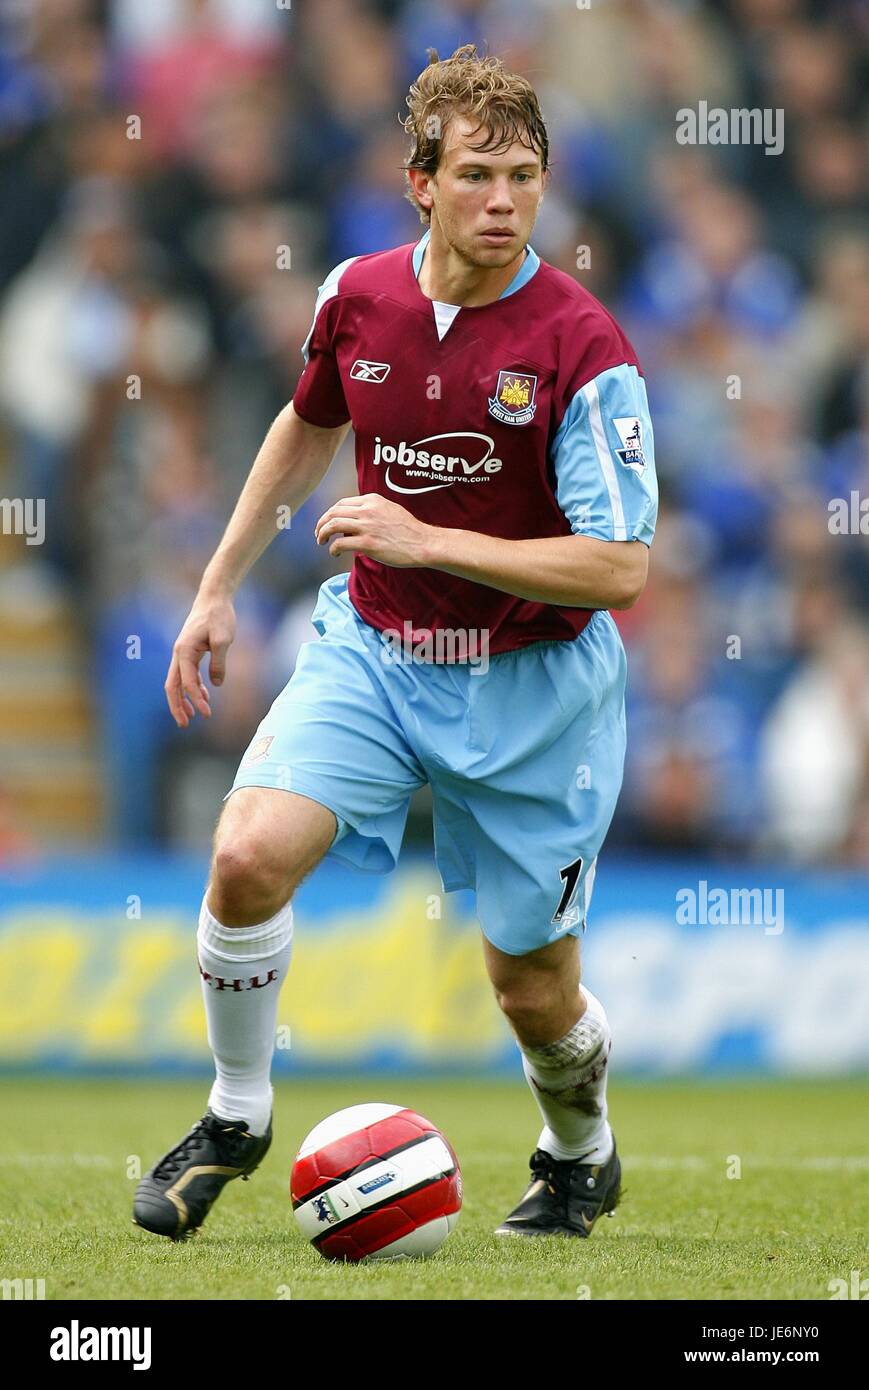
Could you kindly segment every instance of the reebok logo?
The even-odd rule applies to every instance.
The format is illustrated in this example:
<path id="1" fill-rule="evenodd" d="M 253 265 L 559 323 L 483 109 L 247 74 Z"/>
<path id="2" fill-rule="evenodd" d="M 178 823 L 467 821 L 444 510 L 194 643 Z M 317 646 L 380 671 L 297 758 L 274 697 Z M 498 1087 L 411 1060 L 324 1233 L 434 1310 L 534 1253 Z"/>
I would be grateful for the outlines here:
<path id="1" fill-rule="evenodd" d="M 391 369 L 391 364 L 368 361 L 358 358 L 351 367 L 350 374 L 350 379 L 376 383 L 383 382 Z"/>

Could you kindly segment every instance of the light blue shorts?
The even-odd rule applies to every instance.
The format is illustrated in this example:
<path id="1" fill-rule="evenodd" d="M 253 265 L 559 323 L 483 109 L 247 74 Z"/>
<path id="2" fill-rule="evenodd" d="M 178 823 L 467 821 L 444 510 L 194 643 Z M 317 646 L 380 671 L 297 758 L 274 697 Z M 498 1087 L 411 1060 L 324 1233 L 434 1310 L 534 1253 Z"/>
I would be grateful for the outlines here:
<path id="1" fill-rule="evenodd" d="M 322 584 L 312 620 L 322 638 L 303 645 L 294 674 L 261 723 L 241 763 L 233 785 L 281 788 L 310 797 L 335 812 L 339 827 L 329 855 L 364 871 L 387 872 L 396 866 L 412 793 L 428 781 L 433 792 L 435 856 L 445 891 L 474 888 L 480 925 L 488 940 L 507 954 L 523 955 L 584 928 L 597 857 L 614 812 L 622 778 L 625 744 L 624 697 L 626 658 L 619 633 L 608 612 L 598 611 L 575 641 L 543 642 L 488 658 L 488 663 L 440 664 L 406 658 L 356 612 L 347 593 L 348 575 L 340 574 Z"/>

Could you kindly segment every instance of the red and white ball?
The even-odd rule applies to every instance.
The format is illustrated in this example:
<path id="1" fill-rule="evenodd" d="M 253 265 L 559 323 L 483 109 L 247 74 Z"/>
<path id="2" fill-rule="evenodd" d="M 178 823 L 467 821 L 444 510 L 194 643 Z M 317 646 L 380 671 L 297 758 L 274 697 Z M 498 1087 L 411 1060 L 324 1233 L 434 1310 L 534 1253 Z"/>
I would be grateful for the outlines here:
<path id="1" fill-rule="evenodd" d="M 424 1258 L 433 1255 L 456 1225 L 462 1201 L 462 1180 L 458 1160 L 447 1140 L 433 1124 L 412 1110 L 384 1103 L 368 1103 L 345 1108 L 319 1123 L 304 1140 L 292 1168 L 290 1191 L 295 1217 L 304 1235 L 325 1258 L 348 1261 Z"/>

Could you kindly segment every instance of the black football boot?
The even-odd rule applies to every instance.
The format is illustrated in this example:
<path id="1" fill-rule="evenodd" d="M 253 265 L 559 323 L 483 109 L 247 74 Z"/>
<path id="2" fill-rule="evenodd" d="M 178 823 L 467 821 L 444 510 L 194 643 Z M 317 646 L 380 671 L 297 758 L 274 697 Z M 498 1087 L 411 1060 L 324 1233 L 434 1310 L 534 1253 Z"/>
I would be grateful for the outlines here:
<path id="1" fill-rule="evenodd" d="M 272 1138 L 271 1121 L 265 1136 L 250 1135 L 245 1121 L 222 1120 L 209 1109 L 182 1141 L 167 1153 L 140 1181 L 134 1198 L 133 1222 L 146 1230 L 177 1240 L 183 1239 L 201 1225 L 226 1183 L 237 1177 L 247 1178 L 257 1168 L 270 1146 Z"/>
<path id="2" fill-rule="evenodd" d="M 530 1159 L 532 1180 L 520 1203 L 497 1229 L 495 1234 L 529 1236 L 566 1235 L 583 1238 L 589 1236 L 597 1219 L 605 1213 L 613 1212 L 621 1195 L 621 1166 L 615 1147 L 607 1163 L 586 1163 L 583 1159 L 558 1161 L 539 1148 Z"/>

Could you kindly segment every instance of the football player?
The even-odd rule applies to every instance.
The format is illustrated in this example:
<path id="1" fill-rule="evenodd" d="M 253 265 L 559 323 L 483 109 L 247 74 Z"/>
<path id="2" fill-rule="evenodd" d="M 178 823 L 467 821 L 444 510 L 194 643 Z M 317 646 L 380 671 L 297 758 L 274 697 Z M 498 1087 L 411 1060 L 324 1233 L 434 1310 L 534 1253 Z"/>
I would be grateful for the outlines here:
<path id="1" fill-rule="evenodd" d="M 598 856 L 620 792 L 625 746 L 625 652 L 610 610 L 630 608 L 644 588 L 657 508 L 652 431 L 643 376 L 632 346 L 607 310 L 575 280 L 538 257 L 530 239 L 549 175 L 549 137 L 531 84 L 468 44 L 443 62 L 434 53 L 408 95 L 406 190 L 426 230 L 417 243 L 350 259 L 332 269 L 320 289 L 296 395 L 271 426 L 174 648 L 165 692 L 179 726 L 211 710 L 200 662 L 209 654 L 211 685 L 221 686 L 234 630 L 233 594 L 275 533 L 279 508 L 298 511 L 323 478 L 346 432 L 354 431 L 359 490 L 312 519 L 318 543 L 353 564 L 323 584 L 312 617 L 320 638 L 303 646 L 294 674 L 253 736 L 221 815 L 198 930 L 198 959 L 216 1077 L 204 1119 L 143 1178 L 134 1201 L 138 1224 L 175 1239 L 198 1227 L 227 1180 L 253 1172 L 271 1140 L 271 1067 L 279 992 L 290 965 L 294 889 L 325 856 L 380 873 L 396 865 L 411 795 L 426 782 L 432 789 L 436 856 L 445 891 L 474 888 L 487 968 L 497 1001 L 513 1029 L 543 1126 L 530 1162 L 532 1182 L 498 1234 L 585 1237 L 619 1199 L 620 1165 L 605 1103 L 611 1035 L 604 1006 L 580 979 L 580 952 Z"/>

